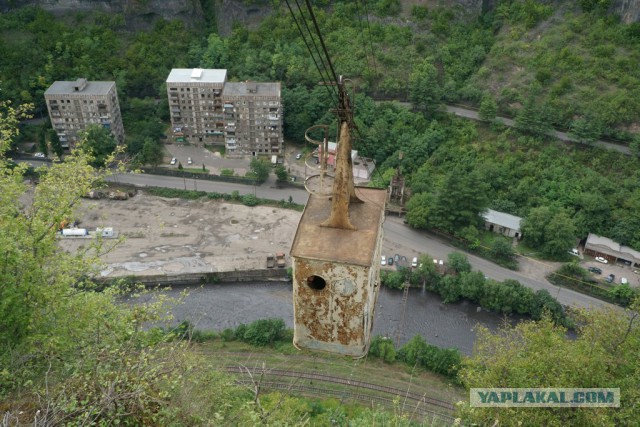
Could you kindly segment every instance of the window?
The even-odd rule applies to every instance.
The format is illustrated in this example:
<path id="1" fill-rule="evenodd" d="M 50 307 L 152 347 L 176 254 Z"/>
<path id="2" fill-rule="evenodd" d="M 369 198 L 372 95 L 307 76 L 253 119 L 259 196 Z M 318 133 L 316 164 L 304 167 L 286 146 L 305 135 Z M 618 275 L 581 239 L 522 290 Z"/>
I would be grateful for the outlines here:
<path id="1" fill-rule="evenodd" d="M 312 275 L 307 278 L 307 286 L 312 289 L 317 290 L 323 290 L 326 286 L 326 280 L 321 277 L 316 275 Z"/>

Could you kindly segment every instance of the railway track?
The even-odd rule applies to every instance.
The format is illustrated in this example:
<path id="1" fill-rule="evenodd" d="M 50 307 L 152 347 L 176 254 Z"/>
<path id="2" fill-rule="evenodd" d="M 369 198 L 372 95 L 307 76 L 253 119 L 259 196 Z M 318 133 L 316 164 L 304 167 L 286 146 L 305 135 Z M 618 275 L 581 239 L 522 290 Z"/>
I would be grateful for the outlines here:
<path id="1" fill-rule="evenodd" d="M 228 373 L 243 374 L 249 373 L 256 374 L 263 373 L 270 376 L 290 377 L 308 380 L 312 380 L 335 384 L 345 385 L 356 388 L 372 390 L 388 394 L 421 403 L 421 404 L 433 406 L 444 409 L 449 412 L 453 412 L 454 408 L 453 404 L 447 401 L 433 398 L 420 394 L 391 387 L 340 377 L 316 373 L 305 372 L 276 369 L 270 369 L 248 368 L 237 366 L 228 366 L 224 368 Z"/>
<path id="2" fill-rule="evenodd" d="M 395 399 L 350 391 L 331 389 L 282 382 L 260 381 L 260 388 L 275 390 L 284 390 L 290 392 L 298 392 L 307 393 L 315 395 L 340 397 L 342 399 L 346 398 L 368 403 L 374 403 L 391 409 L 400 407 L 403 413 L 414 419 L 417 415 L 421 418 L 430 417 L 435 424 L 432 425 L 438 425 L 436 421 L 441 421 L 447 425 L 451 425 L 454 421 L 454 417 L 447 413 L 438 412 L 427 408 L 420 402 L 407 403 L 399 404 Z M 245 380 L 239 379 L 234 381 L 237 385 L 254 386 L 253 380 Z"/>

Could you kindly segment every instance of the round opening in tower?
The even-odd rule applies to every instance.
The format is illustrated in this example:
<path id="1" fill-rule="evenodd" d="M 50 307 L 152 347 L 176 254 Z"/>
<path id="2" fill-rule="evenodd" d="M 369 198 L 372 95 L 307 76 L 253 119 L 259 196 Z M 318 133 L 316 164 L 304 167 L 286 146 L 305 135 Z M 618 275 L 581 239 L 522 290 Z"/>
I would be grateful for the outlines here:
<path id="1" fill-rule="evenodd" d="M 307 278 L 307 285 L 312 289 L 317 290 L 321 290 L 325 288 L 326 286 L 326 280 L 321 277 L 316 275 L 312 275 Z"/>

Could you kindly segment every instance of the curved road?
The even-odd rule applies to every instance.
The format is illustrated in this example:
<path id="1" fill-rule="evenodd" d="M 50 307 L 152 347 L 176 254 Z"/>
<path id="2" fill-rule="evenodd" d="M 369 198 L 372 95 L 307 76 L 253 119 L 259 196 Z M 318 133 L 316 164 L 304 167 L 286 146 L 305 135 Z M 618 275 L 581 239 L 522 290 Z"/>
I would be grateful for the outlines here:
<path id="1" fill-rule="evenodd" d="M 477 111 L 450 105 L 446 105 L 444 109 L 446 112 L 451 113 L 457 116 L 473 120 L 480 121 L 480 119 Z M 630 149 L 626 146 L 612 143 L 600 140 L 593 143 L 596 145 L 611 150 L 617 151 L 627 155 L 631 155 Z M 579 143 L 575 138 L 564 132 L 553 130 L 547 133 L 547 135 L 552 136 L 560 140 L 570 142 Z M 515 121 L 511 119 L 503 117 L 496 117 L 497 120 L 509 127 L 515 127 Z"/>
<path id="2" fill-rule="evenodd" d="M 184 189 L 196 189 L 201 191 L 227 193 L 238 190 L 241 195 L 255 193 L 256 197 L 274 200 L 288 200 L 290 195 L 295 203 L 305 204 L 309 195 L 305 190 L 291 187 L 282 189 L 276 187 L 274 178 L 257 187 L 233 183 L 203 180 L 184 179 L 173 177 L 138 174 L 118 174 L 108 177 L 108 181 L 130 184 L 142 187 L 148 186 Z M 466 254 L 473 268 L 484 273 L 487 277 L 499 281 L 514 279 L 535 290 L 546 289 L 563 304 L 582 308 L 597 307 L 616 307 L 616 306 L 577 292 L 550 284 L 543 276 L 555 268 L 527 258 L 520 258 L 521 271 L 512 271 L 472 254 Z M 422 231 L 410 228 L 404 224 L 402 218 L 387 215 L 384 225 L 384 253 L 388 255 L 398 253 L 409 257 L 426 254 L 439 259 L 446 259 L 448 254 L 454 251 L 460 251 L 445 240 Z"/>

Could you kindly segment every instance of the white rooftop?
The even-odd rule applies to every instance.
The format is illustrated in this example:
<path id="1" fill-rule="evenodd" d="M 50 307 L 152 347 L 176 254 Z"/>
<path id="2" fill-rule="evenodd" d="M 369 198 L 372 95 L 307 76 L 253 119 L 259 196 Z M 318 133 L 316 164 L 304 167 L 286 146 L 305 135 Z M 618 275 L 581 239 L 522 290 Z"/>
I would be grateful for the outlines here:
<path id="1" fill-rule="evenodd" d="M 487 209 L 487 210 L 482 216 L 487 222 L 511 229 L 516 231 L 520 231 L 521 218 L 510 214 L 497 211 L 491 209 Z"/>
<path id="2" fill-rule="evenodd" d="M 56 81 L 45 91 L 45 95 L 106 95 L 115 85 L 115 81 L 86 81 L 86 84 L 81 91 L 76 91 L 74 87 L 77 85 L 78 81 Z"/>
<path id="3" fill-rule="evenodd" d="M 226 80 L 226 69 L 202 69 L 197 68 L 193 69 L 172 69 L 166 81 L 168 83 L 202 82 L 217 83 L 224 83 Z"/>

